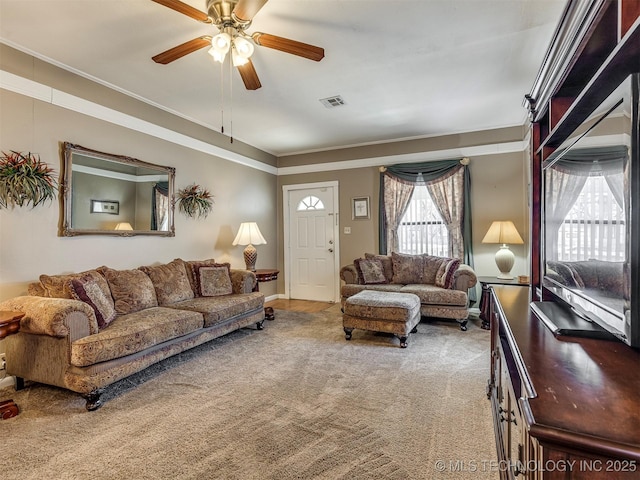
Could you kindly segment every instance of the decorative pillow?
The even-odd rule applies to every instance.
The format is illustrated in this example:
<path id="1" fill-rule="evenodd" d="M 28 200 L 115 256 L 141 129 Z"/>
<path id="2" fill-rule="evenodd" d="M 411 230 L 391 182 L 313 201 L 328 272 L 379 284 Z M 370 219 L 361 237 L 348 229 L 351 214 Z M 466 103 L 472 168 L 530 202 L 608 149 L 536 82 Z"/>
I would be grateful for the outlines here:
<path id="1" fill-rule="evenodd" d="M 423 274 L 423 278 L 422 283 L 433 285 L 437 284 L 436 283 L 437 275 L 443 263 L 445 263 L 451 259 L 444 257 L 428 255 L 429 254 L 423 254 L 424 267 Z"/>
<path id="2" fill-rule="evenodd" d="M 180 261 L 184 263 L 188 279 L 193 292 L 195 297 L 200 296 L 199 291 L 198 282 L 194 272 L 196 268 L 203 265 L 208 266 L 215 265 L 216 263 L 214 259 L 210 259 L 199 261 L 185 261 L 178 258 L 173 261 Z"/>
<path id="3" fill-rule="evenodd" d="M 459 259 L 455 258 L 444 258 L 436 275 L 435 281 L 435 285 L 442 288 L 451 289 L 454 283 L 454 275 L 461 263 Z"/>
<path id="4" fill-rule="evenodd" d="M 392 257 L 387 255 L 378 255 L 369 253 L 365 253 L 365 259 L 377 259 L 382 262 L 383 270 L 386 281 L 385 283 L 392 283 L 393 279 L 393 266 Z"/>
<path id="5" fill-rule="evenodd" d="M 107 297 L 98 283 L 91 275 L 86 275 L 79 278 L 74 278 L 69 280 L 68 287 L 73 297 L 89 305 L 94 311 L 99 329 L 103 329 L 116 318 L 116 313 L 113 299 L 110 295 Z"/>
<path id="6" fill-rule="evenodd" d="M 378 259 L 357 259 L 353 261 L 359 276 L 363 284 L 383 284 L 387 283 L 385 276 L 382 262 Z"/>
<path id="7" fill-rule="evenodd" d="M 230 273 L 230 263 L 206 265 L 197 266 L 194 275 L 197 279 L 198 283 L 200 296 L 207 297 L 227 295 L 232 293 L 232 285 Z"/>
<path id="8" fill-rule="evenodd" d="M 114 302 L 116 313 L 119 315 L 124 315 L 145 309 L 158 306 L 154 285 L 148 275 L 141 270 L 137 269 L 133 270 L 115 270 L 105 267 L 103 271 L 109 285 Z"/>
<path id="9" fill-rule="evenodd" d="M 188 278 L 184 262 L 181 260 L 174 260 L 170 263 L 156 266 L 143 266 L 139 268 L 149 276 L 154 286 L 158 303 L 160 306 L 172 304 L 193 298 L 194 294 Z"/>
<path id="10" fill-rule="evenodd" d="M 44 291 L 44 296 L 52 298 L 62 298 L 71 299 L 75 298 L 72 294 L 68 284 L 71 279 L 77 279 L 89 275 L 97 282 L 104 294 L 109 298 L 111 294 L 108 285 L 103 275 L 96 268 L 85 272 L 51 276 L 47 275 L 40 275 L 39 279 Z"/>
<path id="11" fill-rule="evenodd" d="M 392 252 L 393 272 L 393 283 L 398 284 L 418 284 L 423 283 L 424 260 L 422 255 L 411 255 Z"/>

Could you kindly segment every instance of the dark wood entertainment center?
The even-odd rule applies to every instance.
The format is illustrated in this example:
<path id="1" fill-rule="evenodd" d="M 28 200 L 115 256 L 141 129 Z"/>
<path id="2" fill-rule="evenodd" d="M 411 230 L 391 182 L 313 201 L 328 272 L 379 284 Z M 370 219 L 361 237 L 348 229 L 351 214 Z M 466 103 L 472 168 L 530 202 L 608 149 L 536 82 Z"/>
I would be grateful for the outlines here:
<path id="1" fill-rule="evenodd" d="M 483 310 L 489 316 L 491 328 L 491 372 L 487 392 L 492 407 L 501 478 L 584 480 L 640 479 L 640 349 L 630 347 L 621 341 L 573 337 L 556 337 L 531 310 L 530 301 L 553 300 L 543 286 L 541 225 L 542 217 L 543 161 L 562 144 L 625 79 L 640 72 L 640 0 L 571 0 L 567 5 L 530 94 L 526 96 L 531 118 L 531 286 L 493 285 L 489 287 L 489 303 Z M 638 108 L 636 104 L 632 119 L 631 162 L 639 163 Z M 633 306 L 640 294 L 640 266 L 632 256 L 631 277 Z M 640 213 L 634 212 L 631 228 L 640 233 Z M 635 75 L 636 103 L 640 75 Z M 639 195 L 640 185 L 631 186 L 634 195 Z M 638 241 L 639 235 L 632 235 L 632 243 Z"/>

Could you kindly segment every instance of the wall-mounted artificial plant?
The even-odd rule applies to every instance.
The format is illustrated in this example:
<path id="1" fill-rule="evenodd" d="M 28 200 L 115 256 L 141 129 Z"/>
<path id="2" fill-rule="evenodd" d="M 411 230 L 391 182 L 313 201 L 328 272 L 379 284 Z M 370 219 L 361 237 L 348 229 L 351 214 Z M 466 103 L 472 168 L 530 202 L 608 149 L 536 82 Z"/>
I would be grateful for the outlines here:
<path id="1" fill-rule="evenodd" d="M 206 218 L 212 209 L 213 199 L 213 195 L 207 190 L 195 184 L 193 184 L 183 189 L 179 190 L 177 194 L 178 200 L 179 211 L 190 217 Z"/>
<path id="2" fill-rule="evenodd" d="M 12 151 L 8 153 L 2 152 L 0 159 L 0 208 L 19 207 L 32 204 L 32 208 L 48 200 L 52 200 L 56 197 L 57 187 L 57 182 L 52 169 L 35 154 Z"/>

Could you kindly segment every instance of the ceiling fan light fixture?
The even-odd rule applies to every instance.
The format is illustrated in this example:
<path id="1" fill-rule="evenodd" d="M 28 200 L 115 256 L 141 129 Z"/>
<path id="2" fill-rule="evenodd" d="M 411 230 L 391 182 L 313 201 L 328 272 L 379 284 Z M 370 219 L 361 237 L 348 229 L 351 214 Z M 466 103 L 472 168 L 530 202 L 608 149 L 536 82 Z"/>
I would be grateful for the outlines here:
<path id="1" fill-rule="evenodd" d="M 218 51 L 222 52 L 226 54 L 230 48 L 231 42 L 231 36 L 228 34 L 223 32 L 214 36 L 211 40 L 212 47 Z"/>
<path id="2" fill-rule="evenodd" d="M 249 59 L 239 54 L 235 48 L 232 51 L 232 62 L 234 67 L 236 67 L 244 65 L 248 63 Z"/>
<path id="3" fill-rule="evenodd" d="M 254 51 L 254 47 L 253 43 L 242 37 L 238 36 L 233 40 L 233 44 L 238 55 L 246 59 L 250 58 Z"/>
<path id="4" fill-rule="evenodd" d="M 226 52 L 221 52 L 213 47 L 212 48 L 208 50 L 209 55 L 211 55 L 216 62 L 223 63 L 226 56 Z"/>

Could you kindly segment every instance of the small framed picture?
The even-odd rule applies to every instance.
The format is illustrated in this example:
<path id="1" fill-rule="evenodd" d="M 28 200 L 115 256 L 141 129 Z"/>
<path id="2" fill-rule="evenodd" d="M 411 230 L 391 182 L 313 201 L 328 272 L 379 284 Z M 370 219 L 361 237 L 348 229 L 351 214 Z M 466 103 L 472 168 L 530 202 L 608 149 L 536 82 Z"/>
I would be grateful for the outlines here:
<path id="1" fill-rule="evenodd" d="M 369 197 L 356 197 L 352 199 L 352 219 L 370 219 L 370 212 Z"/>
<path id="2" fill-rule="evenodd" d="M 91 200 L 91 208 L 90 213 L 105 213 L 117 215 L 119 214 L 119 202 L 117 201 L 95 200 Z"/>

